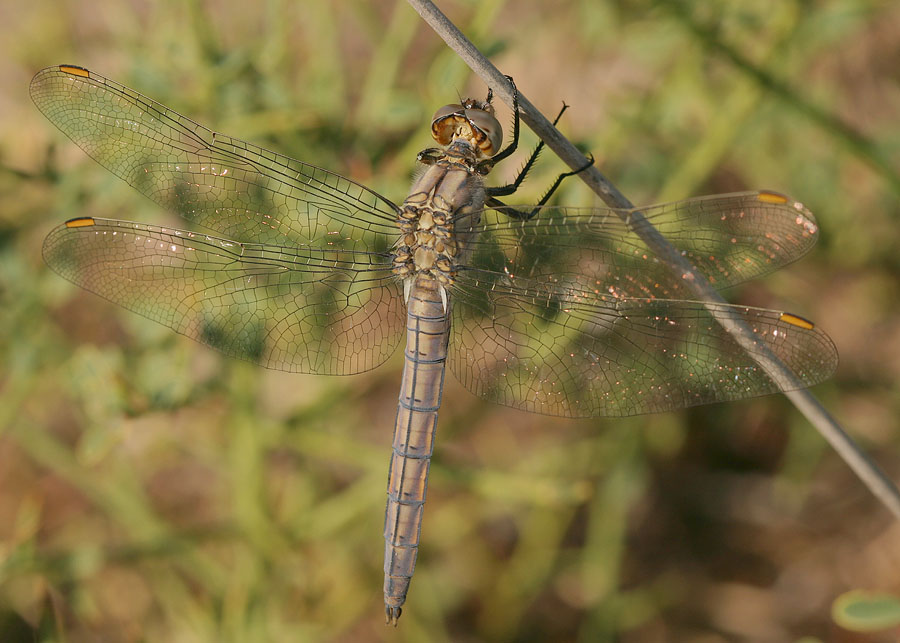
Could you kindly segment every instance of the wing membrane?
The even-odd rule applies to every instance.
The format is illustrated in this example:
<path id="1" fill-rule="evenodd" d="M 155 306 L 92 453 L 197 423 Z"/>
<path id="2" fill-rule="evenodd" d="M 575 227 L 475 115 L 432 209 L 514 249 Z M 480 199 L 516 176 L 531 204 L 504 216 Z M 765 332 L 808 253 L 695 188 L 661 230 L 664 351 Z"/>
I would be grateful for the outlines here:
<path id="1" fill-rule="evenodd" d="M 151 199 L 196 224 L 236 241 L 343 248 L 355 251 L 383 252 L 397 240 L 396 205 L 365 187 L 336 174 L 210 130 L 152 100 L 124 86 L 92 72 L 59 65 L 42 70 L 31 80 L 31 97 L 42 113 L 91 157 Z"/>
<path id="2" fill-rule="evenodd" d="M 714 309 L 734 315 L 749 326 L 760 350 L 748 352 L 716 321 L 707 306 L 698 301 L 626 297 L 617 297 L 474 269 L 461 274 L 453 289 L 453 319 L 449 358 L 451 369 L 468 389 L 486 399 L 528 411 L 569 417 L 624 416 L 672 410 L 706 403 L 747 398 L 798 387 L 798 383 L 773 381 L 752 357 L 769 349 L 793 370 L 803 388 L 827 379 L 837 365 L 837 353 L 829 338 L 817 328 L 806 328 L 784 321 L 780 312 L 740 306 L 712 305 Z"/>
<path id="3" fill-rule="evenodd" d="M 474 247 L 469 266 L 550 284 L 567 284 L 585 291 L 623 297 L 685 299 L 692 295 L 678 275 L 673 275 L 620 217 L 631 213 L 605 208 L 569 208 L 550 206 L 541 208 L 534 217 L 525 221 L 507 217 L 504 207 L 485 211 L 482 230 Z M 639 209 L 653 226 L 690 261 L 716 288 L 721 289 L 767 274 L 801 257 L 815 244 L 818 230 L 814 217 L 804 206 L 781 195 L 767 192 L 748 192 L 697 198 Z"/>
<path id="4" fill-rule="evenodd" d="M 70 281 L 226 354 L 280 370 L 309 373 L 346 374 L 362 372 L 381 364 L 395 349 L 402 334 L 405 314 L 396 281 L 391 276 L 389 255 L 344 250 L 288 247 L 237 242 L 204 234 L 125 221 L 86 218 L 74 220 L 54 229 L 44 242 L 44 257 L 52 269 Z"/>
<path id="5" fill-rule="evenodd" d="M 398 237 L 395 204 L 339 175 L 211 131 L 126 87 L 85 70 L 62 66 L 42 70 L 32 80 L 31 95 L 41 111 L 90 156 L 154 201 L 222 237 L 115 220 L 79 219 L 55 229 L 45 241 L 44 256 L 52 268 L 70 281 L 233 356 L 287 371 L 339 374 L 362 372 L 381 363 L 395 348 L 402 334 L 404 313 L 397 282 L 391 274 L 390 251 Z M 838 356 L 823 332 L 790 322 L 778 312 L 737 306 L 712 306 L 748 324 L 762 353 L 771 350 L 796 372 L 800 382 L 774 382 L 715 320 L 709 305 L 689 300 L 684 282 L 662 265 L 619 216 L 616 210 L 542 207 L 531 220 L 509 218 L 503 208 L 485 210 L 481 231 L 454 283 L 450 365 L 468 389 L 483 397 L 525 410 L 564 416 L 623 416 L 754 396 L 820 381 L 833 371 Z M 804 206 L 775 193 L 755 192 L 701 198 L 641 209 L 652 224 L 675 245 L 716 288 L 723 288 L 766 274 L 802 256 L 815 242 L 818 226 Z"/>

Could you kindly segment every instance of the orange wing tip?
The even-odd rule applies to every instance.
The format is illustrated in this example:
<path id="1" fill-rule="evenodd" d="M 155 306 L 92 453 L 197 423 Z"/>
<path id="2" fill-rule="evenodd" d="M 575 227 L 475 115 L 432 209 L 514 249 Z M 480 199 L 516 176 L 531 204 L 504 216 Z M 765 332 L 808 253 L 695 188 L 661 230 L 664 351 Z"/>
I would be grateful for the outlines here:
<path id="1" fill-rule="evenodd" d="M 814 329 L 815 325 L 811 321 L 796 315 L 788 313 L 782 313 L 779 319 L 780 321 L 808 330 Z"/>
<path id="2" fill-rule="evenodd" d="M 781 204 L 787 203 L 790 199 L 785 195 L 771 191 L 760 191 L 757 197 L 759 201 L 764 203 Z"/>
<path id="3" fill-rule="evenodd" d="M 90 72 L 86 69 L 77 66 L 71 65 L 59 65 L 59 71 L 67 74 L 81 77 L 90 78 Z"/>
<path id="4" fill-rule="evenodd" d="M 75 228 L 86 227 L 95 225 L 95 219 L 88 217 L 81 217 L 72 219 L 65 222 L 65 226 L 68 228 Z"/>

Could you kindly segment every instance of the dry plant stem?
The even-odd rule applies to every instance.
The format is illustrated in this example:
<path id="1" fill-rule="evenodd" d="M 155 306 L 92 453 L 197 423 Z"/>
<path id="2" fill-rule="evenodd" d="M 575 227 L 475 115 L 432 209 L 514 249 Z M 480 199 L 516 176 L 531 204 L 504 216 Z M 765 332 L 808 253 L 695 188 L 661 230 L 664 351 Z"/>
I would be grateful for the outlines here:
<path id="1" fill-rule="evenodd" d="M 801 386 L 796 377 L 774 354 L 768 353 L 754 358 L 776 383 L 792 383 L 784 393 L 801 413 L 813 424 L 870 490 L 896 517 L 900 519 L 900 492 L 890 479 L 867 457 L 812 394 Z M 460 57 L 505 103 L 512 106 L 512 91 L 508 81 L 430 0 L 407 0 L 410 4 L 431 27 Z M 622 214 L 623 219 L 672 271 L 681 276 L 699 300 L 713 304 L 727 303 L 678 251 L 646 219 L 640 211 L 632 210 Z M 574 171 L 584 166 L 585 157 L 519 92 L 518 99 L 522 120 Z M 577 175 L 611 207 L 631 210 L 634 206 L 594 165 Z M 755 342 L 751 332 L 741 320 L 721 310 L 709 307 L 711 314 L 743 346 L 758 354 L 762 347 Z"/>

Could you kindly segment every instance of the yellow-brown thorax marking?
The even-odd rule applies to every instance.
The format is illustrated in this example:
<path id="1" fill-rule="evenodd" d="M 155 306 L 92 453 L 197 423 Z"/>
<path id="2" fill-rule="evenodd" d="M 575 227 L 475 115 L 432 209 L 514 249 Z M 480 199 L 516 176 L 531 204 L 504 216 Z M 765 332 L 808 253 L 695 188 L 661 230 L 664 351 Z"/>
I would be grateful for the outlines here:
<path id="1" fill-rule="evenodd" d="M 415 183 L 408 198 L 404 201 L 397 223 L 404 235 L 394 257 L 394 273 L 404 278 L 419 274 L 431 276 L 443 285 L 451 285 L 455 271 L 455 265 L 461 248 L 455 232 L 463 232 L 478 224 L 484 199 L 481 187 L 481 177 L 473 174 L 475 155 L 471 147 L 460 145 L 459 155 L 451 151 L 431 165 Z"/>

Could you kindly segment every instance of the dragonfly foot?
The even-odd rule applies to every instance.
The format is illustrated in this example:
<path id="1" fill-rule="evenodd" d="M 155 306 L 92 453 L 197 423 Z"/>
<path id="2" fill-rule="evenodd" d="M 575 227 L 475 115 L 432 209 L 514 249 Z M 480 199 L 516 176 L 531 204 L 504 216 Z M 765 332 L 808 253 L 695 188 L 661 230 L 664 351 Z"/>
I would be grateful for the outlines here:
<path id="1" fill-rule="evenodd" d="M 439 290 L 443 306 L 443 310 L 445 314 L 448 312 L 448 296 L 446 290 L 443 286 L 439 286 Z"/>

